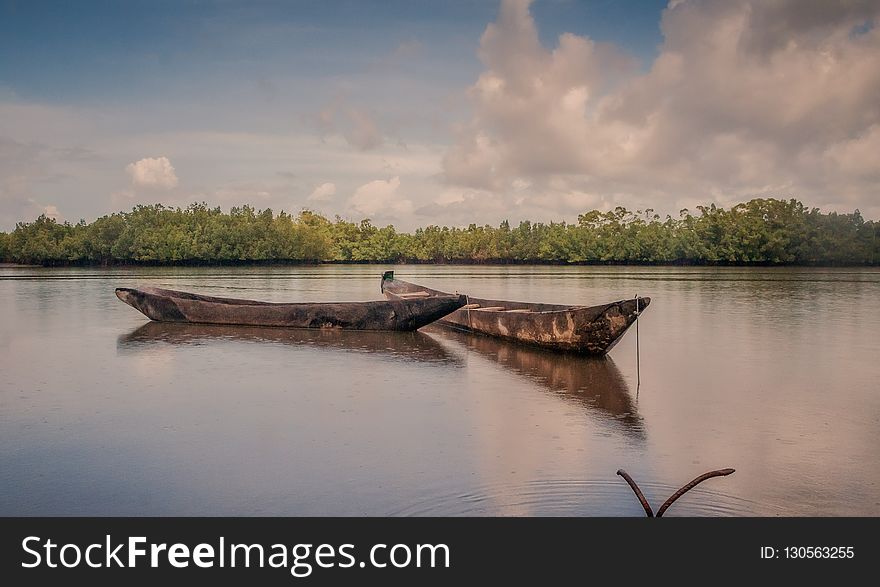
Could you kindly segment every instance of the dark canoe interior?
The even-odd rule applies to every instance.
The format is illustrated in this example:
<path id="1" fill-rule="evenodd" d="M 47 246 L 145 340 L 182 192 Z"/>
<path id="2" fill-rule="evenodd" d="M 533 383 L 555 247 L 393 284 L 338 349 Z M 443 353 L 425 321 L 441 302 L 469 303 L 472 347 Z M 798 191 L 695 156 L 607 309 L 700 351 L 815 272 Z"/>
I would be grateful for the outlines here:
<path id="1" fill-rule="evenodd" d="M 461 309 L 489 311 L 501 311 L 514 313 L 541 312 L 553 312 L 591 309 L 590 307 L 582 306 L 511 301 L 486 299 L 467 296 L 467 305 Z M 393 278 L 393 272 L 387 272 L 383 276 L 381 290 L 401 299 L 416 299 L 454 295 Z M 598 312 L 608 308 L 607 304 L 592 307 Z"/>
<path id="2" fill-rule="evenodd" d="M 142 288 L 117 288 L 117 290 L 124 291 L 141 292 L 161 297 L 237 306 L 320 306 L 333 306 L 337 307 L 356 306 L 384 305 L 388 302 L 384 300 L 374 300 L 358 302 L 353 301 L 345 302 L 269 302 L 237 298 L 229 298 L 209 296 L 176 290 L 171 290 L 153 287 L 144 287 Z M 424 296 L 434 298 L 447 298 L 454 301 L 459 296 L 451 294 L 444 294 L 439 291 L 437 296 Z M 418 297 L 413 300 L 418 302 Z M 402 296 L 404 300 L 409 299 Z"/>
<path id="3" fill-rule="evenodd" d="M 245 299 L 216 297 L 203 295 L 180 291 L 151 287 L 139 288 L 139 291 L 159 296 L 197 301 L 230 305 L 256 305 L 265 306 L 290 305 L 285 303 L 265 302 Z M 118 288 L 122 290 L 127 288 Z"/>

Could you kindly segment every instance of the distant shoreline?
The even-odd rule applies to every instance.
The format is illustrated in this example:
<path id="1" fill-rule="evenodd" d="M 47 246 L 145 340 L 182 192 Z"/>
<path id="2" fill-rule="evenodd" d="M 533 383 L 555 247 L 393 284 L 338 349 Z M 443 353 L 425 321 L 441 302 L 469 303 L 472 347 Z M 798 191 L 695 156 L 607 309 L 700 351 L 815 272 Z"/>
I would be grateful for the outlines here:
<path id="1" fill-rule="evenodd" d="M 714 205 L 699 206 L 697 215 L 683 209 L 677 217 L 661 217 L 650 210 L 630 211 L 620 207 L 610 211 L 591 210 L 579 215 L 576 223 L 521 221 L 516 227 L 505 221 L 496 226 L 471 224 L 466 228 L 431 225 L 400 233 L 393 225 L 375 226 L 368 218 L 356 223 L 337 217 L 333 220 L 305 209 L 296 216 L 245 206 L 231 208 L 228 212 L 197 203 L 184 208 L 169 208 L 159 204 L 135 206 L 131 211 L 107 215 L 91 222 L 61 223 L 43 214 L 31 223 L 19 223 L 11 233 L 0 233 L 0 260 L 42 265 L 125 266 L 156 265 L 164 266 L 307 265 L 320 263 L 497 265 L 772 266 L 880 266 L 880 222 L 864 219 L 858 210 L 848 214 L 824 213 L 793 199 L 787 201 L 757 198 L 725 210 Z"/>
<path id="2" fill-rule="evenodd" d="M 402 265 L 425 266 L 468 266 L 491 267 L 518 266 L 577 267 L 584 266 L 607 267 L 693 267 L 780 268 L 873 268 L 880 267 L 880 263 L 840 263 L 834 264 L 776 263 L 759 262 L 751 263 L 716 262 L 625 262 L 619 261 L 597 262 L 568 262 L 533 260 L 529 261 L 509 260 L 475 261 L 447 260 L 443 262 L 412 260 L 372 261 L 335 261 L 307 262 L 298 260 L 244 261 L 214 262 L 210 263 L 194 261 L 162 262 L 88 263 L 78 262 L 31 264 L 8 262 L 0 262 L 0 268 L 32 268 L 51 269 L 74 268 L 109 269 L 118 268 L 178 267 L 201 268 L 242 267 L 307 267 L 330 266 L 398 266 Z"/>

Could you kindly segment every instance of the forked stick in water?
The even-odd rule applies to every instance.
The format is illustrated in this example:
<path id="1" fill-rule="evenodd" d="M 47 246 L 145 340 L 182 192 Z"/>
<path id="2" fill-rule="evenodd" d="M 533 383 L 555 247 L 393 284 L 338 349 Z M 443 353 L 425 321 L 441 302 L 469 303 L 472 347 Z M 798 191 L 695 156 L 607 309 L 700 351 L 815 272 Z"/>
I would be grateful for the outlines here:
<path id="1" fill-rule="evenodd" d="M 730 475 L 736 471 L 732 468 L 725 468 L 704 473 L 682 487 L 670 496 L 661 506 L 657 512 L 656 517 L 662 517 L 668 508 L 678 499 L 687 492 L 702 482 L 710 478 Z M 622 469 L 616 472 L 625 479 L 633 491 L 640 502 L 646 513 L 647 517 L 655 517 L 651 507 L 644 495 L 636 483 L 628 473 Z"/>
<path id="2" fill-rule="evenodd" d="M 653 511 L 649 503 L 642 492 L 639 487 L 629 474 L 624 469 L 619 469 L 616 474 L 623 477 L 629 485 L 635 494 L 645 511 L 647 517 L 654 517 Z"/>

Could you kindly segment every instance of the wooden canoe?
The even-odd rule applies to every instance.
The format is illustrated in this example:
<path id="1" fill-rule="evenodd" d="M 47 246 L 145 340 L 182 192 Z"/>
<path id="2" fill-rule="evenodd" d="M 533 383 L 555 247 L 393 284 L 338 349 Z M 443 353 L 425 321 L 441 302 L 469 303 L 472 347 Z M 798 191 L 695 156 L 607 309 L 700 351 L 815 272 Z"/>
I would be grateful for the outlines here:
<path id="1" fill-rule="evenodd" d="M 530 345 L 580 354 L 601 356 L 609 352 L 635 320 L 639 313 L 649 305 L 651 298 L 641 297 L 594 306 L 584 306 L 532 303 L 484 299 L 468 296 L 466 305 L 438 320 L 438 324 L 465 331 L 503 338 Z M 401 300 L 432 299 L 450 294 L 394 278 L 393 272 L 389 271 L 382 276 L 381 290 L 387 298 Z"/>
<path id="2" fill-rule="evenodd" d="M 138 288 L 118 288 L 114 291 L 119 299 L 138 310 L 152 320 L 166 322 L 332 329 L 413 331 L 440 318 L 465 305 L 465 296 L 443 295 L 411 300 L 405 299 L 358 302 L 310 303 L 275 303 L 229 298 L 214 297 L 151 287 Z"/>

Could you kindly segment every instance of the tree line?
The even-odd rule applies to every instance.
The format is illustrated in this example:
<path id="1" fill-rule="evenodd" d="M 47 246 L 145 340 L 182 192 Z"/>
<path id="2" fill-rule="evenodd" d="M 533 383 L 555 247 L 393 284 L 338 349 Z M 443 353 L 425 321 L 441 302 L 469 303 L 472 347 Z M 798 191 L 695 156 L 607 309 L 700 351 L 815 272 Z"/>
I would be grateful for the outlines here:
<path id="1" fill-rule="evenodd" d="M 880 265 L 880 222 L 863 219 L 858 210 L 850 214 L 824 213 L 793 199 L 758 198 L 726 210 L 713 204 L 662 218 L 651 209 L 632 212 L 622 207 L 606 212 L 595 210 L 579 215 L 577 222 L 533 223 L 525 220 L 513 228 L 506 220 L 497 227 L 472 224 L 466 228 L 427 226 L 411 233 L 399 232 L 392 225 L 376 227 L 367 219 L 353 223 L 337 216 L 334 221 L 306 209 L 295 216 L 246 206 L 232 208 L 228 213 L 199 202 L 182 209 L 160 205 L 136 205 L 131 211 L 106 215 L 92 222 L 62 223 L 42 215 L 32 222 L 19 222 L 11 233 L 0 233 L 0 259 L 10 262 L 49 265 L 301 263 L 338 262 L 411 263 L 548 263 L 715 264 Z"/>

